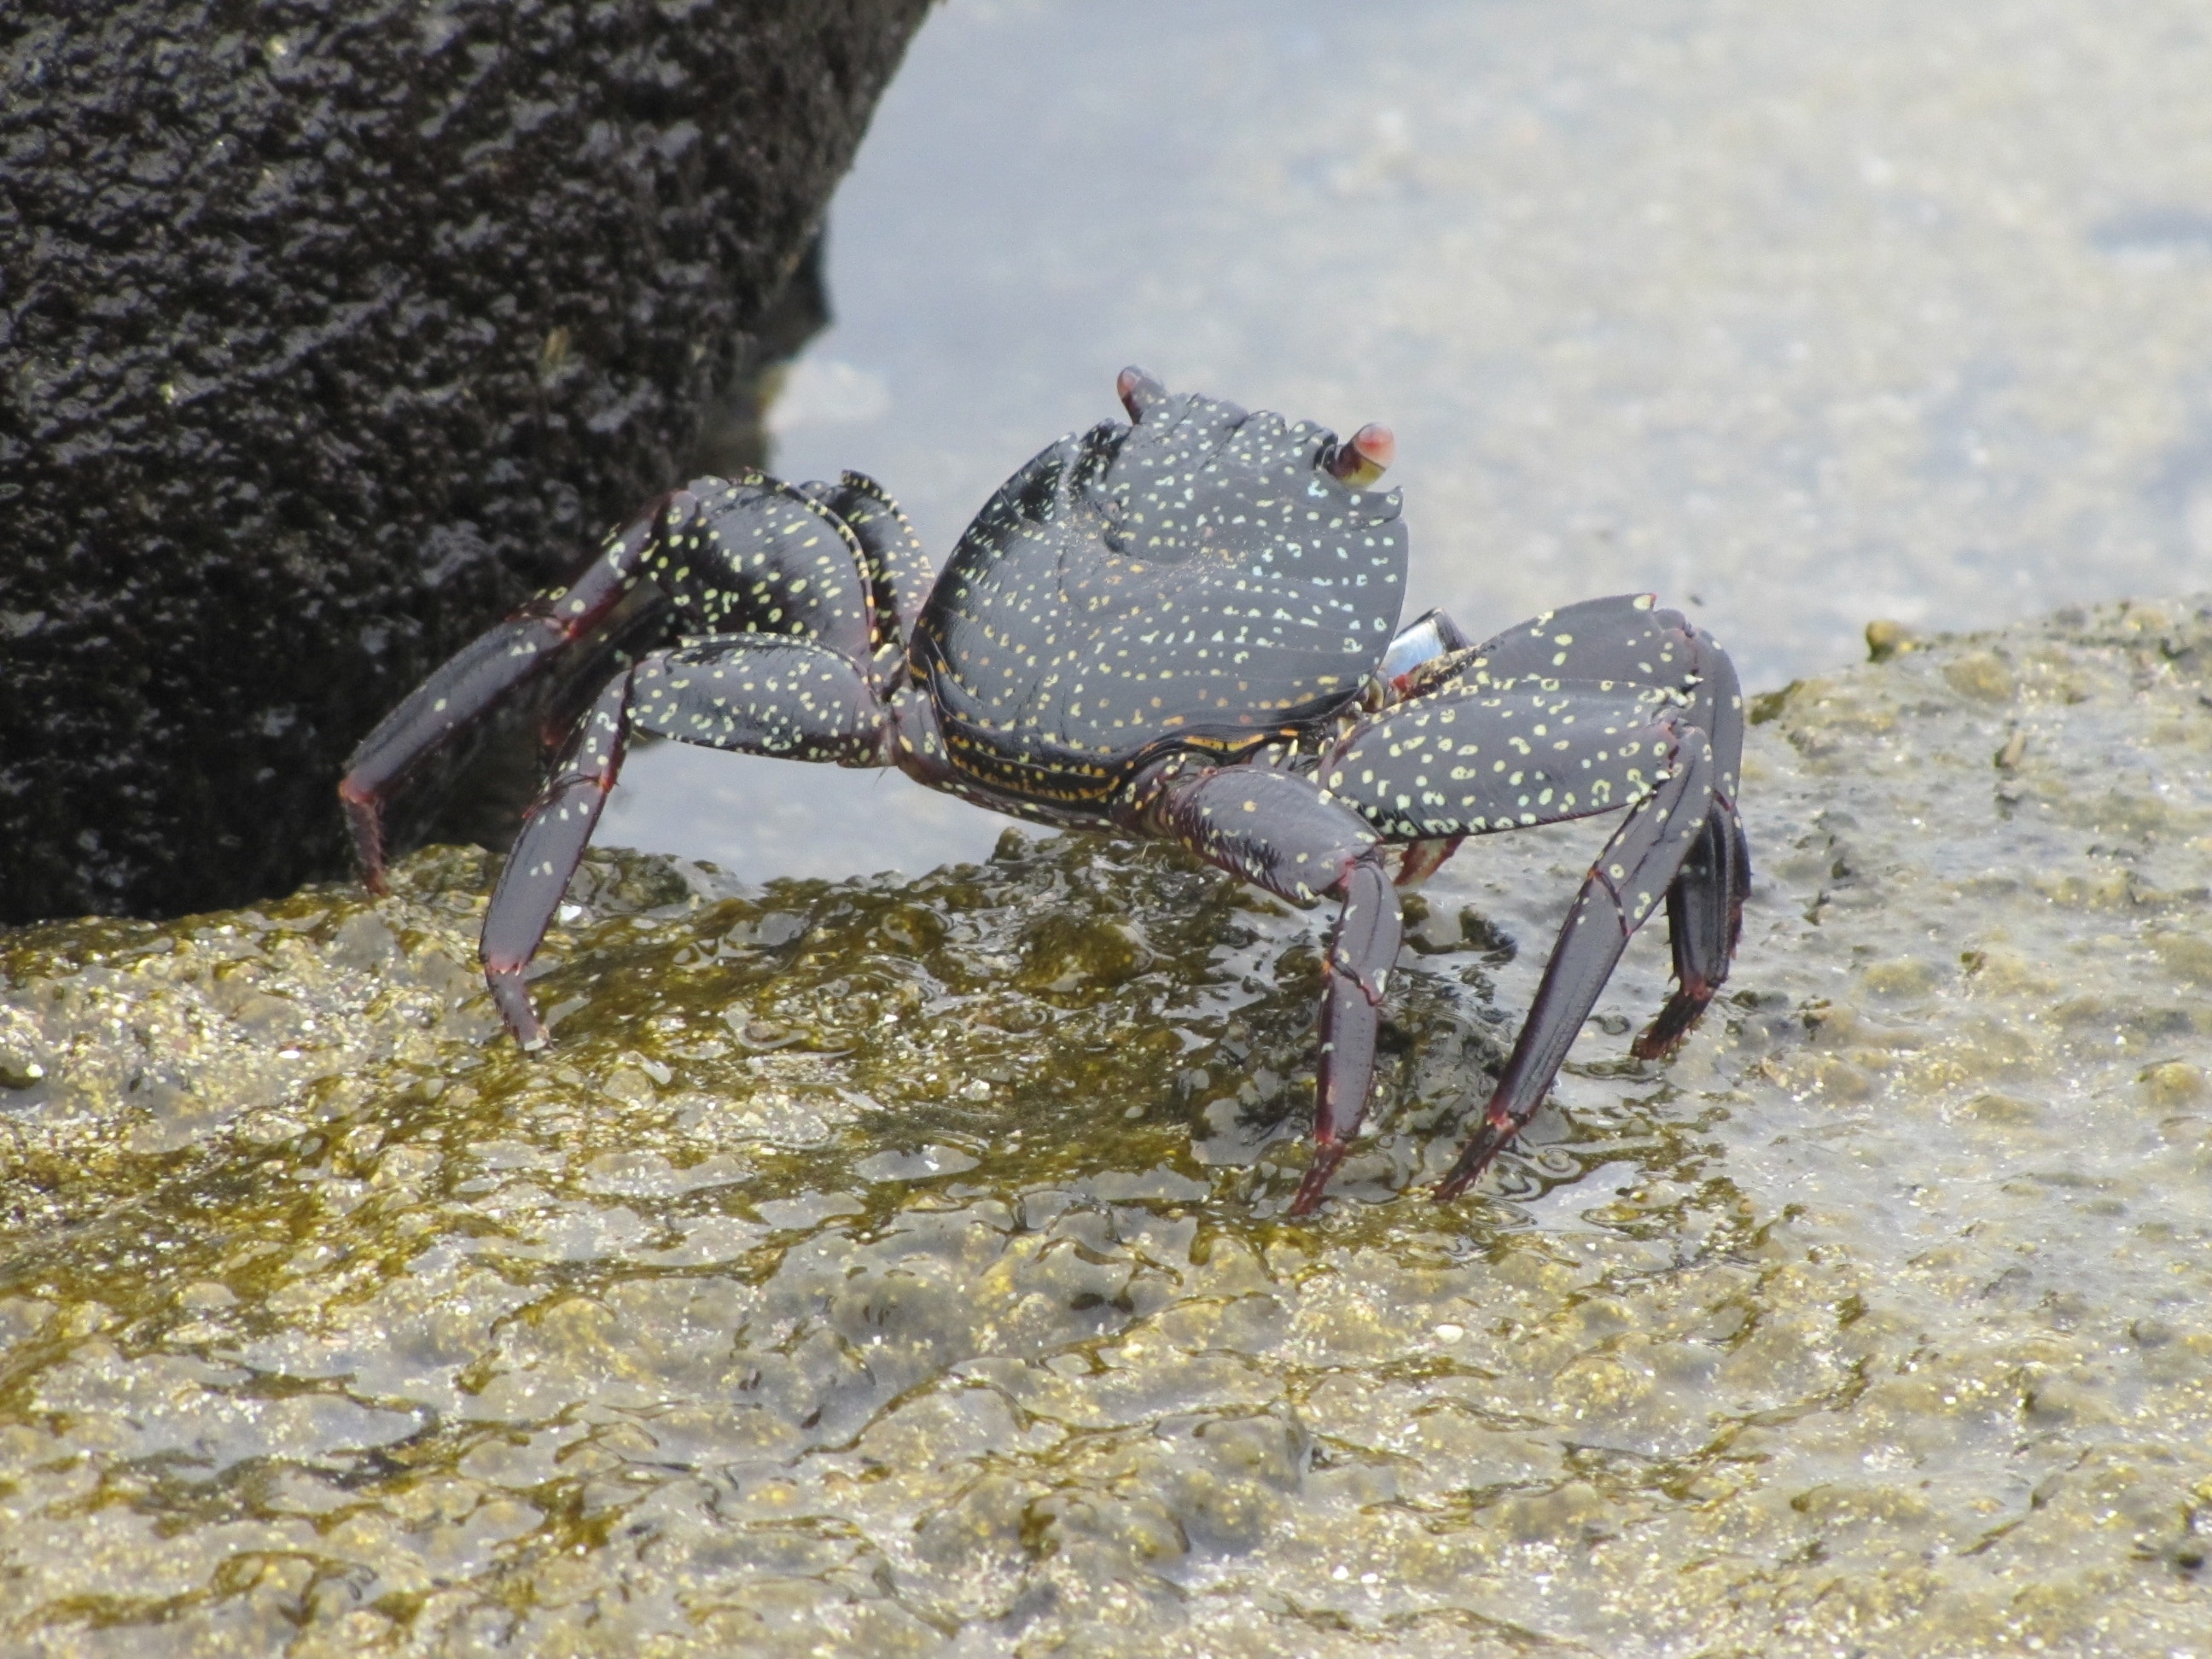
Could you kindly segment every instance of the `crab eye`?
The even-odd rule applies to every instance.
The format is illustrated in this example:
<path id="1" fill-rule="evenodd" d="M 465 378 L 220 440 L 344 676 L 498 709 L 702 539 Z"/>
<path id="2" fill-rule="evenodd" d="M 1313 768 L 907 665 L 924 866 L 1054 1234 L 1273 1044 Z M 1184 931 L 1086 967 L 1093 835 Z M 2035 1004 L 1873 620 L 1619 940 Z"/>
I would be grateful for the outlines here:
<path id="1" fill-rule="evenodd" d="M 1141 422 L 1146 410 L 1168 396 L 1164 386 L 1138 367 L 1132 366 L 1124 368 L 1117 378 L 1116 386 L 1117 395 L 1133 422 Z"/>
<path id="2" fill-rule="evenodd" d="M 1319 462 L 1323 470 L 1351 487 L 1364 488 L 1379 478 L 1395 459 L 1395 436 L 1389 428 L 1376 422 L 1363 426 L 1348 440 L 1323 452 Z"/>

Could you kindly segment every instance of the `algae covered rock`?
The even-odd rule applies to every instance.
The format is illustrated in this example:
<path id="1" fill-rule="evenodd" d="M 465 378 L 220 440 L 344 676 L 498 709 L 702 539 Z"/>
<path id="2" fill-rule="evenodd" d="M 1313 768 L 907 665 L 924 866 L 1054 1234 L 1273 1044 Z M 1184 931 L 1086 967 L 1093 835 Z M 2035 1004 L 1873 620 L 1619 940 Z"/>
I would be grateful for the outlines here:
<path id="1" fill-rule="evenodd" d="M 1638 941 L 1529 1134 L 1464 1201 L 1425 1197 L 1475 1113 L 1602 823 L 1473 844 L 1428 889 L 1394 985 L 1375 1126 L 1322 1217 L 1280 1220 L 1304 1160 L 1319 927 L 1161 848 L 1011 835 L 991 861 L 903 879 L 739 885 L 704 866 L 595 852 L 541 957 L 557 1047 L 532 1061 L 499 1034 L 470 963 L 491 860 L 446 848 L 407 861 L 388 900 L 340 886 L 177 922 L 56 924 L 1 936 L 0 1633 L 32 1652 L 945 1654 L 1916 1653 L 2186 1651 L 2212 1613 L 2198 1516 L 2212 1503 L 2212 1260 L 2203 1249 L 2212 1150 L 2212 1030 L 2200 973 L 2212 929 L 2212 608 L 2134 605 L 1917 649 L 1760 699 L 1744 790 L 1760 878 L 1725 999 L 1670 1065 L 1627 1060 L 1626 1035 L 1664 988 L 1664 945 Z"/>

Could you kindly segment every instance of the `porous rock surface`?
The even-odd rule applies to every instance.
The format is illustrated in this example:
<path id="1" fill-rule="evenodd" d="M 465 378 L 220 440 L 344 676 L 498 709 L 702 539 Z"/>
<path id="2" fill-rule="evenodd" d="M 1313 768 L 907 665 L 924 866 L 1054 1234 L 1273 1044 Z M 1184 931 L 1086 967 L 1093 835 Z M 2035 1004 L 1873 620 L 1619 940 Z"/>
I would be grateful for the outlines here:
<path id="1" fill-rule="evenodd" d="M 43 1656 L 209 1653 L 1317 1656 L 2170 1654 L 2202 1649 L 2212 1489 L 2212 605 L 2130 605 L 1918 648 L 1759 699 L 1743 788 L 1759 877 L 1725 998 L 1673 1062 L 1629 1061 L 1626 1034 L 1662 994 L 1664 946 L 1638 941 L 1531 1131 L 1463 1202 L 1431 1202 L 1602 825 L 1476 843 L 1430 886 L 1393 985 L 1376 1127 L 1318 1218 L 1281 1218 L 1304 1162 L 1317 927 L 1161 848 L 1011 838 L 993 861 L 905 879 L 736 886 L 706 867 L 595 853 L 545 952 L 558 1046 L 533 1062 L 499 1035 L 470 960 L 490 860 L 447 848 L 405 862 L 386 900 L 339 886 L 175 923 L 58 923 L 0 939 L 0 1645 Z"/>
<path id="2" fill-rule="evenodd" d="M 280 893 L 343 866 L 330 790 L 349 746 L 437 660 L 682 473 L 755 330 L 795 270 L 927 0 L 20 0 L 0 15 L 0 921 L 73 914 L 167 914 Z"/>

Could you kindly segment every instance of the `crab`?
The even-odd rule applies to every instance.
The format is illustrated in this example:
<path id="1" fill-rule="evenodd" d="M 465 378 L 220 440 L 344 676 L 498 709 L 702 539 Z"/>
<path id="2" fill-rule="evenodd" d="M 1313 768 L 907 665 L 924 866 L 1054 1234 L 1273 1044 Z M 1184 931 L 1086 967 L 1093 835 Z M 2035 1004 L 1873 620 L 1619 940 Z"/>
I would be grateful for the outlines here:
<path id="1" fill-rule="evenodd" d="M 1539 1107 L 1632 934 L 1664 902 L 1673 951 L 1673 991 L 1632 1051 L 1644 1060 L 1670 1054 L 1723 982 L 1737 942 L 1750 863 L 1735 801 L 1744 720 L 1735 671 L 1711 636 L 1645 595 L 1597 599 L 1546 613 L 1478 644 L 1436 610 L 1399 630 L 1408 556 L 1399 493 L 1375 488 L 1395 447 L 1388 429 L 1370 424 L 1342 442 L 1324 428 L 1165 387 L 1134 368 L 1116 386 L 1128 417 L 1053 443 L 1007 479 L 973 521 L 935 580 L 913 527 L 879 484 L 848 471 L 836 483 L 786 483 L 760 473 L 691 481 L 616 532 L 568 586 L 538 596 L 439 667 L 360 744 L 338 787 L 369 887 L 384 887 L 383 804 L 406 773 L 459 730 L 643 604 L 659 641 L 621 657 L 573 726 L 502 869 L 482 927 L 482 961 L 493 1000 L 526 1050 L 549 1042 L 524 980 L 637 731 L 729 750 L 902 771 L 920 783 L 1044 825 L 1164 838 L 1296 907 L 1336 906 L 1320 1008 L 1312 1157 L 1291 1213 L 1318 1206 L 1365 1113 L 1388 981 L 1401 941 L 1400 886 L 1431 874 L 1467 837 L 1626 811 L 1575 899 L 1485 1113 L 1437 1194 L 1461 1194 Z"/>

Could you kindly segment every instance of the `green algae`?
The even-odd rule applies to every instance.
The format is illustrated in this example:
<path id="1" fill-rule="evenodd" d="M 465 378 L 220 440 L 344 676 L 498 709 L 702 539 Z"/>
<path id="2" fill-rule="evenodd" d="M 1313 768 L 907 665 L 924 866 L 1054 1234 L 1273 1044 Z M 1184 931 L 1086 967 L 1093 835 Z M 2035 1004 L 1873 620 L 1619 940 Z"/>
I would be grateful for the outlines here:
<path id="1" fill-rule="evenodd" d="M 1009 835 L 993 860 L 906 879 L 739 884 L 702 866 L 594 852 L 534 984 L 558 1044 L 531 1060 L 501 1037 L 470 963 L 493 860 L 447 848 L 409 860 L 385 900 L 341 887 L 176 923 L 78 922 L 0 935 L 0 1630 L 10 1649 L 54 1656 L 198 1652 L 1054 1654 L 2191 1652 L 2212 1620 L 2201 1518 L 2212 1503 L 2212 710 L 2201 700 L 2212 611 L 2131 606 L 1912 651 L 1761 700 L 1744 783 L 1760 879 L 1726 999 L 1674 1063 L 1627 1060 L 1626 1034 L 1662 994 L 1664 945 L 1638 943 L 1531 1134 L 1467 1200 L 1431 1203 L 1601 826 L 1474 845 L 1425 892 L 1393 990 L 1374 1127 L 1321 1218 L 1287 1224 L 1310 1091 L 1317 926 L 1161 848 Z"/>

